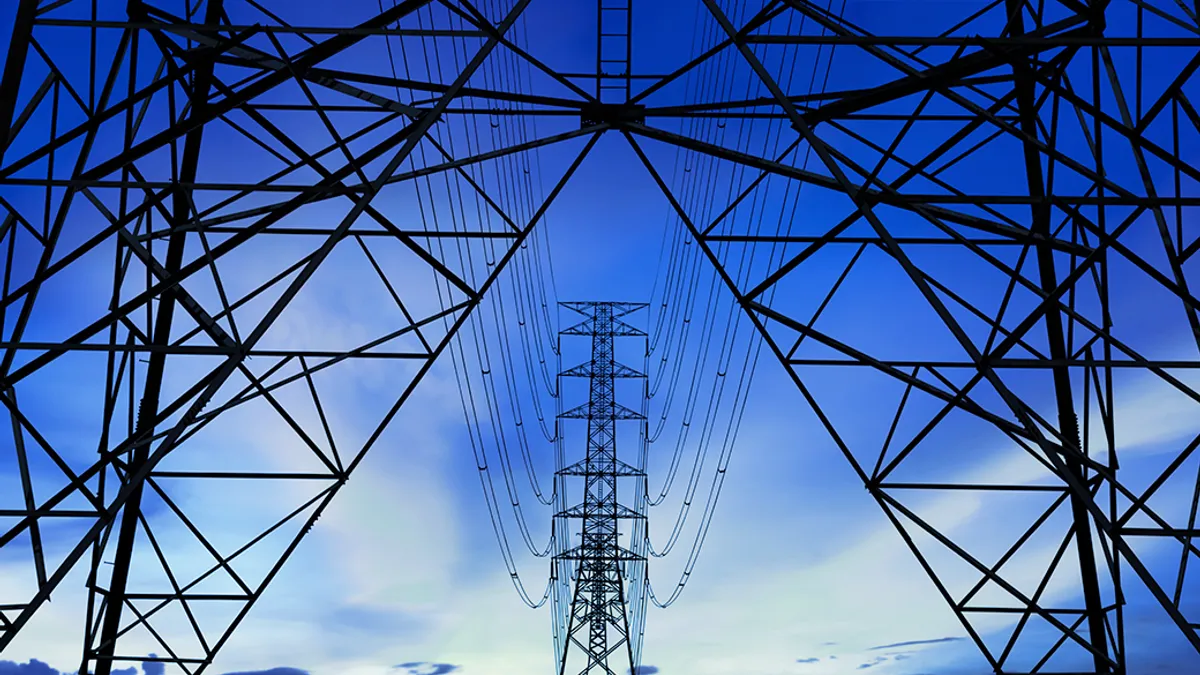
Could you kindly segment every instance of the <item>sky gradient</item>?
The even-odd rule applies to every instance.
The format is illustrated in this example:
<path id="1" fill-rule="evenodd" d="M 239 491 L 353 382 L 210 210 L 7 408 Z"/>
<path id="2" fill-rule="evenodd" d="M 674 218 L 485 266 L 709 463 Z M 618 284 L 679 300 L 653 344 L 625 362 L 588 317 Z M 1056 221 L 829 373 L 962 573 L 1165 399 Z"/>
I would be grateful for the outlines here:
<path id="1" fill-rule="evenodd" d="M 678 485 L 650 514 L 651 542 L 662 547 L 684 502 L 694 503 L 671 555 L 650 561 L 650 576 L 660 600 L 669 597 L 684 571 L 720 459 L 725 424 L 738 415 L 733 379 L 747 369 L 757 336 L 625 139 L 611 132 L 599 140 L 456 341 L 429 371 L 207 672 L 235 675 L 526 675 L 551 669 L 549 607 L 527 610 L 513 587 L 485 496 L 489 485 L 498 497 L 515 566 L 532 600 L 542 597 L 549 561 L 529 555 L 506 497 L 516 489 L 537 548 L 550 536 L 551 515 L 523 477 L 518 452 L 523 434 L 540 486 L 548 492 L 556 447 L 539 429 L 556 411 L 584 403 L 585 388 L 566 384 L 554 400 L 538 378 L 586 359 L 585 345 L 565 343 L 558 358 L 518 308 L 540 273 L 553 329 L 573 321 L 554 301 L 607 300 L 654 303 L 635 325 L 672 336 L 650 355 L 639 340 L 618 346 L 618 360 L 670 382 L 648 405 L 652 425 L 668 410 L 664 433 L 649 448 L 650 491 L 657 494 L 687 420 L 717 425 L 708 457 L 691 467 L 706 445 L 687 431 Z M 672 607 L 648 611 L 642 673 L 705 675 L 971 675 L 990 671 L 966 632 L 778 360 L 763 349 L 745 393 L 747 401 L 699 561 Z M 815 325 L 880 358 L 956 357 L 950 340 L 890 257 L 870 248 Z M 360 249 L 343 241 L 264 341 L 270 348 L 348 349 L 395 328 L 398 313 Z M 1113 395 L 1123 473 L 1140 485 L 1200 432 L 1194 403 L 1144 371 L 1117 375 Z M 1001 433 L 967 414 L 952 413 L 896 472 L 894 479 L 1034 485 L 1048 476 Z M 303 472 L 316 466 L 284 419 L 260 404 L 233 408 L 162 466 L 173 471 L 209 465 Z M 899 382 L 861 368 L 796 369 L 854 454 L 873 464 L 905 389 Z M 94 458 L 103 361 L 67 358 L 21 391 L 22 403 L 75 459 Z M 255 485 L 179 483 L 175 497 L 224 551 L 232 549 L 314 493 L 301 484 Z M 995 558 L 1048 502 L 960 491 L 917 496 L 907 504 L 966 549 Z M 73 571 L 0 659 L 0 675 L 75 673 L 83 628 L 86 564 Z M 381 359 L 332 368 L 319 378 L 325 414 L 344 448 L 360 447 L 416 370 L 411 364 Z M 1121 336 L 1155 357 L 1196 360 L 1196 346 L 1182 313 L 1133 267 L 1114 261 L 1112 302 Z M 668 73 L 714 41 L 717 27 L 696 2 L 639 4 L 633 62 L 641 72 Z M 29 338 L 53 340 L 84 324 L 112 295 L 112 248 L 74 264 L 58 285 L 47 285 Z M 1200 659 L 1145 590 L 1131 580 L 1125 590 L 1129 675 L 1178 672 L 1200 667 Z M 517 30 L 541 59 L 561 71 L 586 72 L 594 60 L 593 13 L 577 3 L 534 1 Z M 706 223 L 755 175 L 644 139 L 640 145 L 681 196 L 695 221 Z M 774 176 L 722 228 L 775 227 L 774 219 L 805 233 L 824 231 L 854 207 L 843 195 L 813 187 L 797 197 Z M 856 249 L 840 244 L 813 258 L 771 292 L 773 306 L 811 315 Z M 969 253 L 925 253 L 913 248 L 913 257 L 965 295 L 995 306 L 1005 281 Z M 230 255 L 220 269 L 234 297 L 314 247 L 282 238 Z M 1018 142 L 967 158 L 949 174 L 963 190 L 1022 190 Z M 371 241 L 372 254 L 418 311 L 436 312 L 446 283 L 433 282 L 401 246 Z M 269 165 L 227 129 L 208 137 L 203 159 L 206 175 L 253 175 Z M 898 1 L 847 0 L 844 15 L 879 32 L 922 32 L 925 19 Z M 691 132 L 766 153 L 796 136 L 774 119 L 754 126 L 706 122 Z M 516 197 L 514 214 L 527 218 L 585 143 L 578 138 L 541 149 L 528 203 Z M 200 570 L 206 555 L 163 503 L 145 507 L 171 557 Z M 426 203 L 408 188 L 382 192 L 374 205 L 399 221 L 419 222 L 436 201 L 444 214 L 456 212 L 449 185 Z M 377 11 L 374 0 L 295 4 L 292 21 L 351 24 Z M 1005 568 L 1011 578 L 1035 585 L 1059 541 L 1038 540 Z M 0 553 L 0 597 L 21 594 L 30 565 L 20 540 Z M 877 78 L 850 52 L 833 59 L 830 88 L 853 89 Z M 743 289 L 768 276 L 791 247 L 763 248 L 737 272 Z M 1175 480 L 1154 498 L 1175 523 L 1187 520 L 1191 486 Z M 1079 606 L 1077 571 L 1053 578 L 1041 599 L 1050 606 Z M 1042 371 L 1011 380 L 1043 415 L 1055 402 Z M 979 578 L 952 555 L 931 557 L 945 584 L 965 591 Z M 915 396 L 896 441 L 910 439 L 937 409 L 936 401 Z M 310 432 L 321 423 L 299 384 L 278 394 Z M 1144 214 L 1123 241 L 1150 257 L 1157 242 L 1152 217 Z M 269 541 L 237 563 L 246 574 L 265 574 L 282 543 Z M 459 270 L 472 284 L 482 280 L 499 249 L 478 248 Z M 809 51 L 788 70 L 801 90 L 830 58 Z M 180 392 L 209 365 L 199 358 L 169 370 L 167 389 Z M 1003 645 L 1016 619 L 990 617 L 975 624 L 989 644 Z M 287 129 L 301 145 L 329 143 L 327 130 L 298 118 Z M 744 64 L 729 56 L 724 82 L 763 96 Z M 470 382 L 473 407 L 503 417 L 496 427 L 464 421 L 464 382 Z M 61 553 L 80 533 L 69 524 L 46 528 L 46 547 Z M 1140 554 L 1164 571 L 1179 554 L 1166 546 L 1138 545 Z M 911 213 L 880 209 L 890 224 L 912 236 L 925 233 Z M 945 132 L 935 127 L 906 136 L 907 153 L 941 142 Z M 582 428 L 565 424 L 560 448 L 573 458 L 583 454 Z M 30 215 L 41 209 L 40 193 L 13 189 L 5 196 Z M 538 137 L 578 127 L 578 119 L 546 118 L 532 132 Z M 341 218 L 344 205 L 321 203 L 302 214 L 310 222 Z M 343 64 L 378 71 L 382 41 Z M 931 16 L 958 17 L 967 2 L 920 2 Z M 1094 400 L 1083 434 L 1102 449 L 1104 434 Z M 502 345 L 533 345 L 531 362 L 503 359 Z M 729 349 L 705 355 L 706 334 L 732 336 Z M 1029 628 L 1030 651 L 1054 637 L 1052 628 Z M 154 654 L 154 640 L 137 635 L 121 647 Z M 154 583 L 153 559 L 134 560 L 139 580 Z M 671 270 L 687 272 L 676 297 L 664 292 Z M 1078 650 L 1051 664 L 1063 669 L 1086 667 Z M 199 280 L 188 290 L 215 303 L 217 288 Z M 1145 76 L 1146 88 L 1162 87 L 1178 69 Z M 730 244 L 718 250 L 730 269 L 745 251 Z M 861 133 L 886 138 L 895 128 L 863 122 Z M 504 482 L 502 448 L 515 468 L 515 489 Z M 9 452 L 0 465 L 6 491 L 15 480 Z M 620 390 L 618 401 L 639 407 L 637 386 Z M 623 432 L 622 453 L 637 449 L 635 429 Z M 519 171 L 523 165 L 495 163 L 479 173 Z M 1061 190 L 1082 193 L 1077 176 L 1061 178 Z M 1117 162 L 1113 180 L 1135 176 L 1133 167 Z M 784 57 L 764 46 L 764 58 L 784 69 Z M 1187 138 L 1181 155 L 1195 156 L 1200 140 Z M 56 44 L 59 56 L 79 55 L 80 46 Z M 145 662 L 141 675 L 164 675 L 161 665 Z M 702 407 L 692 417 L 684 412 L 694 392 Z M 810 340 L 798 355 L 827 355 Z M 491 453 L 490 473 L 481 472 L 480 450 Z M 710 410 L 708 392 L 730 387 Z M 696 186 L 709 184 L 720 193 L 706 199 Z M 1019 250 L 996 253 L 1014 267 Z M 1174 374 L 1195 386 L 1193 370 Z M 687 98 L 677 86 L 663 100 Z M 684 497 L 693 475 L 698 493 Z"/>

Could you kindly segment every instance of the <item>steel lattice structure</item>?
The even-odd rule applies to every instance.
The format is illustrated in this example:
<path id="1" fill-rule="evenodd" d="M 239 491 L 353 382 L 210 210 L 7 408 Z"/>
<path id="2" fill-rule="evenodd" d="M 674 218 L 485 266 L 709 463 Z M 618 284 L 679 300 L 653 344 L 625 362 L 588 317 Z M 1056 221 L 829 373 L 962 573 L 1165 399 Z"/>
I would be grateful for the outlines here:
<path id="1" fill-rule="evenodd" d="M 1072 672 L 1125 673 L 1125 592 L 1141 588 L 1198 653 L 1200 617 L 1191 594 L 1200 438 L 1192 430 L 1146 431 L 1146 411 L 1131 409 L 1129 387 L 1152 391 L 1176 419 L 1193 417 L 1200 399 L 1191 375 L 1200 362 L 1200 304 L 1190 289 L 1200 240 L 1185 223 L 1198 203 L 1196 71 L 1200 64 L 1200 11 L 1169 0 L 1004 0 L 946 5 L 929 18 L 882 11 L 858 15 L 807 0 L 701 1 L 695 51 L 661 73 L 640 69 L 635 7 L 600 4 L 598 45 L 592 73 L 560 72 L 514 34 L 531 1 L 407 0 L 395 3 L 340 3 L 336 17 L 263 0 L 19 0 L 0 91 L 3 287 L 0 291 L 0 397 L 15 431 L 4 452 L 0 547 L 27 560 L 25 587 L 0 600 L 0 651 L 12 642 L 74 567 L 89 567 L 83 671 L 107 675 L 115 663 L 146 660 L 120 646 L 142 638 L 188 673 L 207 667 L 602 137 L 627 143 L 759 333 L 996 673 L 1046 672 L 1064 658 Z M 306 292 L 324 282 L 322 265 L 356 250 L 389 306 L 389 331 L 321 345 L 296 328 Z M 337 438 L 321 407 L 326 378 L 357 366 L 393 369 L 396 392 L 365 438 Z M 189 511 L 182 494 L 233 481 L 278 491 L 280 519 L 236 542 Z M 224 422 L 241 414 L 284 420 L 306 468 L 257 465 L 210 452 Z M 940 495 L 965 492 L 989 512 L 1034 504 L 1043 515 L 1016 528 L 997 523 L 986 544 L 968 540 L 936 505 Z M 507 173 L 538 148 L 565 150 L 535 208 L 522 210 L 483 177 Z M 171 561 L 153 535 L 151 508 L 184 522 L 201 556 Z M 74 406 L 87 413 L 76 426 L 57 424 L 53 402 L 75 378 L 104 384 Z M 488 217 L 440 224 L 412 206 L 470 198 Z M 994 468 L 976 475 L 922 459 L 931 448 L 964 447 Z M 863 402 L 849 420 L 830 410 L 835 385 Z M 468 130 L 487 124 L 537 133 L 471 136 Z M 171 612 L 188 628 L 180 634 L 155 628 Z M 527 78 L 501 79 L 497 63 L 520 65 Z M 445 184 L 424 196 L 415 186 L 435 175 Z M 51 552 L 47 529 L 72 545 Z M 729 182 L 727 197 L 695 187 Z M 431 287 L 410 282 L 413 271 L 435 279 Z M 897 312 L 901 297 L 921 310 Z M 675 174 L 665 149 L 679 150 Z M 848 315 L 870 316 L 867 331 Z M 1184 336 L 1166 347 L 1156 335 Z"/>
<path id="2" fill-rule="evenodd" d="M 645 336 L 644 332 L 622 321 L 621 317 L 646 307 L 645 303 L 571 302 L 562 305 L 588 318 L 561 333 L 566 336 L 591 337 L 592 355 L 589 361 L 564 371 L 561 376 L 588 378 L 589 402 L 562 413 L 559 418 L 587 420 L 587 445 L 585 458 L 556 472 L 560 478 L 583 477 L 583 501 L 557 514 L 556 518 L 581 521 L 581 542 L 556 555 L 554 564 L 569 561 L 575 586 L 565 633 L 566 644 L 559 658 L 559 675 L 567 674 L 572 654 L 578 653 L 586 659 L 580 674 L 634 672 L 634 639 L 631 635 L 627 604 L 627 576 L 624 570 L 629 563 L 645 562 L 645 557 L 619 544 L 619 523 L 643 518 L 647 515 L 618 502 L 618 478 L 645 479 L 644 469 L 618 459 L 616 422 L 645 420 L 643 415 L 616 402 L 616 378 L 642 378 L 646 375 L 615 361 L 615 338 Z"/>

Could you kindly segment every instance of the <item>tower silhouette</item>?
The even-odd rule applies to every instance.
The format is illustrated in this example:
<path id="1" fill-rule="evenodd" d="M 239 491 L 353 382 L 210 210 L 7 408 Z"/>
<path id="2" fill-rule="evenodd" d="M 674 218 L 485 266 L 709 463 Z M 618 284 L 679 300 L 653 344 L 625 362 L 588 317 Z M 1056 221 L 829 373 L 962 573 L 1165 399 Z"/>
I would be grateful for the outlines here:
<path id="1" fill-rule="evenodd" d="M 580 675 L 632 673 L 634 657 L 626 609 L 625 564 L 645 559 L 619 543 L 619 522 L 644 518 L 645 514 L 617 502 L 618 478 L 643 478 L 645 470 L 617 459 L 617 421 L 642 420 L 644 415 L 615 402 L 616 378 L 640 378 L 646 375 L 615 361 L 614 342 L 616 337 L 645 336 L 644 332 L 623 322 L 619 318 L 646 307 L 645 303 L 573 302 L 560 304 L 587 317 L 584 321 L 563 331 L 562 335 L 591 337 L 592 346 L 591 360 L 564 371 L 561 376 L 589 378 L 589 402 L 560 414 L 563 419 L 587 419 L 587 445 L 585 458 L 558 471 L 561 487 L 567 477 L 582 477 L 584 482 L 583 500 L 558 514 L 560 518 L 581 521 L 581 543 L 557 555 L 556 559 L 574 562 L 574 588 L 558 670 L 561 675 L 567 673 L 572 653 L 581 652 L 587 664 L 579 671 Z M 610 662 L 623 664 L 615 669 Z"/>

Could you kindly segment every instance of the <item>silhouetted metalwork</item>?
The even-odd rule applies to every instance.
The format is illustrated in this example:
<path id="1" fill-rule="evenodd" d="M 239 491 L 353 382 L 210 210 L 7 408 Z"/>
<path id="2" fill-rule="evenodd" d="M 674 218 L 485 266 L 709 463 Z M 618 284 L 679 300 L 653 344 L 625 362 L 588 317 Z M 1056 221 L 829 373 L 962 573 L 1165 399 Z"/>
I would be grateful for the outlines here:
<path id="1" fill-rule="evenodd" d="M 591 337 L 591 360 L 564 371 L 561 376 L 588 378 L 590 395 L 588 402 L 560 414 L 560 419 L 578 419 L 587 421 L 586 456 L 557 472 L 562 490 L 568 477 L 583 478 L 582 501 L 557 514 L 557 518 L 580 521 L 580 543 L 556 555 L 554 561 L 573 561 L 574 592 L 565 633 L 567 644 L 560 657 L 558 673 L 565 675 L 572 666 L 571 654 L 580 654 L 585 662 L 579 673 L 617 675 L 634 671 L 634 652 L 627 612 L 626 564 L 645 561 L 644 557 L 619 544 L 619 525 L 623 520 L 644 519 L 646 515 L 617 501 L 619 478 L 645 479 L 644 469 L 617 458 L 617 421 L 643 421 L 645 416 L 616 402 L 616 378 L 642 378 L 646 375 L 615 361 L 614 342 L 617 337 L 646 336 L 644 332 L 624 322 L 620 318 L 647 306 L 643 303 L 591 302 L 568 302 L 561 305 L 588 318 L 563 331 L 561 335 Z"/>
<path id="2" fill-rule="evenodd" d="M 314 26 L 303 3 L 256 0 L 19 0 L 0 86 L 0 240 L 4 273 L 0 299 L 0 403 L 10 412 L 14 439 L 4 447 L 0 547 L 29 551 L 24 588 L 0 600 L 0 651 L 12 643 L 75 566 L 88 567 L 83 672 L 107 675 L 116 664 L 148 659 L 121 646 L 151 644 L 161 660 L 193 673 L 205 669 L 518 250 L 600 136 L 627 140 L 697 247 L 798 387 L 831 445 L 852 465 L 994 672 L 1126 672 L 1126 592 L 1137 587 L 1200 655 L 1194 594 L 1200 437 L 1177 421 L 1194 418 L 1200 398 L 1192 379 L 1200 360 L 1200 305 L 1191 288 L 1200 240 L 1185 224 L 1197 205 L 1199 117 L 1195 104 L 1200 24 L 1195 7 L 1164 0 L 938 3 L 936 12 L 851 11 L 806 0 L 702 1 L 693 53 L 664 75 L 645 54 L 632 5 L 601 0 L 595 70 L 567 73 L 542 60 L 535 35 L 515 36 L 530 0 L 342 2 Z M 322 344 L 297 327 L 298 299 L 325 279 L 322 264 L 353 249 L 394 312 L 389 332 L 352 343 Z M 398 397 L 380 412 L 375 431 L 346 445 L 323 413 L 322 378 L 358 364 L 394 370 Z M 182 497 L 239 483 L 279 501 L 279 519 L 235 542 Z M 240 414 L 283 420 L 303 469 L 223 453 L 222 424 Z M 504 163 L 545 147 L 569 148 L 569 158 L 543 174 L 545 197 L 527 208 L 498 183 L 521 168 Z M 939 505 L 965 494 L 982 514 L 1039 510 L 1032 522 L 987 520 L 991 536 L 981 538 Z M 161 545 L 151 516 L 172 518 L 194 537 L 185 564 Z M 472 200 L 488 217 L 439 222 L 421 209 Z M 93 380 L 96 391 L 68 405 L 56 400 L 71 377 Z M 431 274 L 438 292 L 399 282 L 399 269 Z M 861 402 L 852 416 L 828 403 L 834 390 Z M 948 466 L 953 452 L 973 462 Z"/>

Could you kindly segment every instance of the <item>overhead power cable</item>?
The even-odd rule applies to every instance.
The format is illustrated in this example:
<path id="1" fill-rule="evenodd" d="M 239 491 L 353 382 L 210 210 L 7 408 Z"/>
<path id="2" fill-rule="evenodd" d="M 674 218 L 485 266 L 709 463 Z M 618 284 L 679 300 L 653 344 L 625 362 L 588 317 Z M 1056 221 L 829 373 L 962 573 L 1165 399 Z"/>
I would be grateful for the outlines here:
<path id="1" fill-rule="evenodd" d="M 507 324 L 520 313 L 524 318 L 526 307 L 550 304 L 534 297 L 534 283 L 521 283 L 521 265 L 532 267 L 519 252 L 514 268 L 517 274 L 503 278 L 448 350 L 468 426 L 468 433 L 489 514 L 505 565 L 521 598 L 532 607 L 542 606 L 555 591 L 553 577 L 540 600 L 533 600 L 521 581 L 510 545 L 488 457 L 488 445 L 495 445 L 512 515 L 531 555 L 548 556 L 560 546 L 553 526 L 546 547 L 535 546 L 522 503 L 511 460 L 513 441 L 517 444 L 532 491 L 542 504 L 554 504 L 558 486 L 552 486 L 549 496 L 539 485 L 527 435 L 516 363 Z M 498 207 L 517 223 L 525 223 L 535 210 L 532 187 L 517 184 L 518 180 L 530 181 L 530 172 L 514 170 L 512 162 L 529 160 L 510 156 L 506 168 L 471 165 L 458 172 L 441 172 L 440 177 L 424 176 L 416 182 L 416 199 L 422 219 L 435 230 L 446 228 L 459 233 L 508 227 L 499 221 Z M 458 73 L 468 52 L 464 38 L 422 35 L 420 52 L 412 55 L 401 40 L 401 52 L 406 78 L 414 64 L 425 69 L 425 77 L 447 79 L 447 65 Z M 495 238 L 482 239 L 482 245 L 474 245 L 457 236 L 450 251 L 439 237 L 427 240 L 443 260 L 457 259 L 457 269 L 465 282 L 477 288 L 503 251 Z M 478 127 L 478 116 L 473 123 L 455 119 L 435 126 L 428 133 L 437 148 L 453 157 L 461 148 L 469 155 L 484 151 L 485 136 Z M 501 50 L 484 64 L 479 73 L 503 87 L 520 86 L 515 81 L 501 82 L 506 77 Z M 443 309 L 451 305 L 455 290 L 443 276 L 435 274 L 438 299 Z M 525 360 L 525 376 L 533 383 L 530 350 L 525 343 L 544 343 L 544 338 L 532 341 L 521 332 L 520 349 Z M 488 138 L 492 147 L 524 142 L 504 131 Z M 496 208 L 486 203 L 459 173 L 468 174 L 472 183 L 496 197 Z M 418 27 L 433 22 L 433 5 L 417 12 Z M 544 310 L 533 327 L 543 335 L 549 319 Z M 415 154 L 428 163 L 427 142 L 421 142 Z M 545 425 L 540 400 L 534 399 L 539 423 Z M 464 20 L 451 14 L 451 20 L 466 28 Z M 528 331 L 531 321 L 516 322 Z M 395 66 L 390 35 L 387 44 Z M 543 369 L 547 358 L 540 356 Z"/>
<path id="2" fill-rule="evenodd" d="M 744 415 L 749 383 L 752 379 L 761 347 L 761 339 L 754 330 L 750 338 L 751 348 L 747 350 L 733 399 L 733 413 L 725 431 L 701 521 L 680 578 L 670 595 L 664 600 L 655 595 L 652 586 L 647 582 L 647 593 L 655 606 L 666 607 L 676 601 L 690 578 L 707 536 L 723 484 L 733 445 Z M 692 472 L 679 514 L 663 549 L 657 552 L 648 540 L 647 549 L 652 556 L 665 556 L 678 541 L 695 495 L 696 482 L 701 472 L 715 428 L 716 414 L 731 364 L 741 309 L 731 304 L 716 375 L 718 382 L 708 406 Z M 753 191 L 749 206 L 741 202 L 725 217 L 730 221 L 736 218 L 739 211 L 747 211 L 746 222 L 755 222 L 754 232 L 761 232 L 766 212 L 770 181 Z M 744 247 L 735 265 L 727 256 L 731 253 L 728 245 L 719 244 L 716 248 L 727 270 L 732 270 L 740 285 L 745 284 L 755 268 L 753 247 Z M 788 181 L 776 225 L 776 235 L 789 230 L 794 221 L 799 195 L 799 187 L 794 191 Z M 769 123 L 765 143 L 769 145 L 773 139 L 774 149 L 770 155 L 766 146 L 761 149 L 762 156 L 777 156 L 783 129 L 782 123 L 774 131 Z M 776 243 L 771 246 L 766 266 L 771 269 L 784 258 L 785 248 Z M 819 50 L 810 79 L 809 94 L 815 90 L 822 54 Z M 787 77 L 781 79 L 785 90 L 790 90 L 791 77 L 796 73 L 796 56 L 794 51 L 791 67 L 787 69 Z M 833 55 L 832 47 L 825 61 L 825 74 L 821 81 L 821 92 L 827 86 Z M 678 466 L 679 445 L 668 474 L 670 480 Z M 807 148 L 801 165 L 806 166 L 811 148 Z M 731 177 L 729 198 L 736 196 Z M 774 288 L 767 290 L 767 302 L 774 294 Z M 684 426 L 690 425 L 690 419 L 685 411 Z M 696 222 L 707 223 L 708 218 L 700 218 Z M 789 16 L 788 34 L 792 33 Z M 744 178 L 745 166 L 739 173 Z"/>

